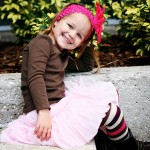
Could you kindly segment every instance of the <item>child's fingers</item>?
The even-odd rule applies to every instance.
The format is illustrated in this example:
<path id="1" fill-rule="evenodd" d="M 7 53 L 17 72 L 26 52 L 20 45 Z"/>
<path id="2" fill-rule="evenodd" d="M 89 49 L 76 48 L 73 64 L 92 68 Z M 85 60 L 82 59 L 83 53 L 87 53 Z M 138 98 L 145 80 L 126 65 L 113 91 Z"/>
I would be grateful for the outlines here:
<path id="1" fill-rule="evenodd" d="M 42 133 L 41 136 L 41 141 L 46 140 L 46 138 L 48 130 L 47 128 L 44 128 Z"/>
<path id="2" fill-rule="evenodd" d="M 45 140 L 48 141 L 50 137 L 51 133 L 51 129 L 47 128 L 49 129 L 46 128 L 44 129 L 43 130 L 41 137 L 41 141 Z"/>
<path id="3" fill-rule="evenodd" d="M 36 135 L 40 127 L 38 124 L 35 128 L 34 132 Z"/>
<path id="4" fill-rule="evenodd" d="M 44 127 L 40 127 L 37 131 L 37 138 L 40 138 L 42 135 L 44 129 L 42 128 Z"/>
<path id="5" fill-rule="evenodd" d="M 49 128 L 47 132 L 46 140 L 48 141 L 50 139 L 51 135 L 51 129 Z"/>

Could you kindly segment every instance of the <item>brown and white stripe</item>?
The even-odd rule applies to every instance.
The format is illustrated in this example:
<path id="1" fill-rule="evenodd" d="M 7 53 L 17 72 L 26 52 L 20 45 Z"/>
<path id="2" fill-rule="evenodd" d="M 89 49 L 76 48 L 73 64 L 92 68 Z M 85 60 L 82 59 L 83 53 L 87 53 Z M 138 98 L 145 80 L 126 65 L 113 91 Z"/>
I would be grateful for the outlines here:
<path id="1" fill-rule="evenodd" d="M 120 108 L 116 105 L 114 104 L 110 104 L 110 108 L 108 112 L 107 111 L 106 115 L 101 124 L 101 126 L 106 126 L 106 132 L 108 137 L 113 141 L 119 142 L 123 141 L 128 138 L 128 128 L 124 119 L 123 113 Z"/>

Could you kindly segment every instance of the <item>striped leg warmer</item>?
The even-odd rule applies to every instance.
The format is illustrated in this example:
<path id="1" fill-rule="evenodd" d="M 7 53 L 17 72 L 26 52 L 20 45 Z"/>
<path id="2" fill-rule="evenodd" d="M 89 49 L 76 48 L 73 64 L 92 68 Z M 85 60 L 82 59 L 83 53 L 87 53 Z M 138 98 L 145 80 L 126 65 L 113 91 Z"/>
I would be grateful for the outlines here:
<path id="1" fill-rule="evenodd" d="M 109 139 L 115 142 L 121 142 L 127 139 L 128 137 L 128 128 L 124 119 L 124 118 L 123 114 L 121 110 L 118 106 L 114 104 L 110 104 L 110 108 L 108 112 L 107 111 L 106 115 L 101 124 L 101 126 L 105 126 L 106 128 L 106 132 Z"/>

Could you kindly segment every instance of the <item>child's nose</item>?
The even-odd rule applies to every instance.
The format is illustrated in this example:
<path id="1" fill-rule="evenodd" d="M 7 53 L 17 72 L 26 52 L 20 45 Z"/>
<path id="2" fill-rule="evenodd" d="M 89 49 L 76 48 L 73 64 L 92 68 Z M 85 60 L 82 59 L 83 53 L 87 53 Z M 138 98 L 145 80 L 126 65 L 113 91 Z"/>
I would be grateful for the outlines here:
<path id="1" fill-rule="evenodd" d="M 76 31 L 74 30 L 73 29 L 70 33 L 70 37 L 73 39 L 74 39 L 76 35 Z"/>

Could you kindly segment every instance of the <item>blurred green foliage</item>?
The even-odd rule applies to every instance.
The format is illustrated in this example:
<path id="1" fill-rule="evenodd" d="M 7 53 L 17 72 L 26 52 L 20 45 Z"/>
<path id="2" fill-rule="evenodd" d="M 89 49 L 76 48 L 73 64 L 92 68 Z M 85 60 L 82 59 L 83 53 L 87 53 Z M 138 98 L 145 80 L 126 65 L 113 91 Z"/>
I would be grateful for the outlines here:
<path id="1" fill-rule="evenodd" d="M 115 18 L 119 20 L 119 24 L 117 29 L 119 33 L 120 34 L 125 36 L 125 38 L 129 39 L 129 42 L 132 42 L 133 47 L 135 46 L 137 50 L 136 49 L 136 54 L 138 54 L 142 55 L 145 53 L 150 52 L 150 0 L 99 0 L 99 1 L 103 7 L 106 7 L 105 16 L 107 19 L 111 18 Z M 92 1 L 95 3 L 97 0 Z"/>
<path id="2" fill-rule="evenodd" d="M 57 12 L 63 7 L 67 4 L 73 2 L 80 2 L 80 0 L 4 0 L 3 3 L 4 3 L 2 7 L 0 7 L 0 19 L 8 19 L 12 20 L 12 24 L 13 30 L 18 38 L 19 40 L 19 42 L 26 42 L 30 40 L 37 32 L 46 28 L 48 24 Z"/>
<path id="3" fill-rule="evenodd" d="M 120 19 L 119 28 L 118 26 L 118 31 L 131 41 L 133 46 L 136 46 L 137 50 L 136 53 L 142 55 L 147 52 L 150 51 L 150 0 L 127 0 L 119 2 L 114 2 L 111 0 L 109 0 L 109 6 L 113 7 L 112 8 L 112 15 L 119 19 Z"/>
<path id="4" fill-rule="evenodd" d="M 40 31 L 41 31 L 47 28 L 50 22 L 58 11 L 60 11 L 63 7 L 69 3 L 74 2 L 88 2 L 86 6 L 95 14 L 95 10 L 94 5 L 97 1 L 99 1 L 102 7 L 106 7 L 105 16 L 106 19 L 111 18 L 115 18 L 120 20 L 118 28 L 118 32 L 128 38 L 132 40 L 133 46 L 137 46 L 137 54 L 143 55 L 145 52 L 150 51 L 150 0 L 94 0 L 92 2 L 87 0 L 4 0 L 3 3 L 4 3 L 2 7 L 0 7 L 0 19 L 8 19 L 12 20 L 12 24 L 13 30 L 18 38 L 20 42 L 27 42 Z M 95 44 L 98 50 L 100 45 L 97 45 L 96 40 L 94 40 L 94 46 Z M 108 33 L 104 33 L 104 37 L 107 38 Z M 106 20 L 104 28 L 108 25 Z"/>

